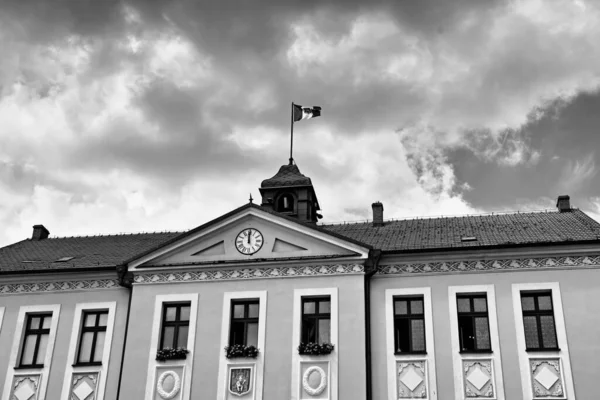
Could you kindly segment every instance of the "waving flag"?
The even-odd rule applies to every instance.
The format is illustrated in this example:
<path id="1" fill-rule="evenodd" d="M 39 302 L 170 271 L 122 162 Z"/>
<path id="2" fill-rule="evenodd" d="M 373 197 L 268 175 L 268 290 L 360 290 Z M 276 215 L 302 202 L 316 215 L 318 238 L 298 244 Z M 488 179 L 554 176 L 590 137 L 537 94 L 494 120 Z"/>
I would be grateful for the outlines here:
<path id="1" fill-rule="evenodd" d="M 308 119 L 320 116 L 321 114 L 321 107 L 316 106 L 310 107 L 304 107 L 300 105 L 293 104 L 293 120 L 294 122 Z"/>

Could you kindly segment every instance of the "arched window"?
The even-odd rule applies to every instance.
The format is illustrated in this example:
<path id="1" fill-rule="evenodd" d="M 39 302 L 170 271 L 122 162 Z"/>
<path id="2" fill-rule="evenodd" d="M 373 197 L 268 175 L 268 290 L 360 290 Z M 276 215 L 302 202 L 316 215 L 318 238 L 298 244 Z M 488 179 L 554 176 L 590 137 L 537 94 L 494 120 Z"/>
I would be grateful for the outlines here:
<path id="1" fill-rule="evenodd" d="M 277 211 L 280 212 L 293 212 L 294 210 L 294 198 L 291 194 L 287 193 L 280 196 L 277 203 Z"/>

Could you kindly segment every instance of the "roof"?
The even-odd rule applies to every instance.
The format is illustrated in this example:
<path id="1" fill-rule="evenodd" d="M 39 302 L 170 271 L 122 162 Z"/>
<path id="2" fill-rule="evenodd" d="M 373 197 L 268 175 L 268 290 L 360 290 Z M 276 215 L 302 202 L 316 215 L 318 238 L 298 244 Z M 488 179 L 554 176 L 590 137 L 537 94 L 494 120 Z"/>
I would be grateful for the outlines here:
<path id="1" fill-rule="evenodd" d="M 262 181 L 261 188 L 274 187 L 299 186 L 305 186 L 312 185 L 311 179 L 302 174 L 299 170 L 296 164 L 290 162 L 290 164 L 281 166 L 278 172 L 271 178 Z"/>
<path id="2" fill-rule="evenodd" d="M 102 267 L 115 267 L 136 254 L 161 244 L 178 235 L 178 232 L 169 232 L 167 233 L 149 233 L 114 235 L 56 238 L 49 238 L 41 240 L 24 240 L 0 249 L 0 271 L 5 272 L 36 270 L 49 270 L 98 269 Z M 65 261 L 57 261 L 61 259 Z"/>
<path id="3" fill-rule="evenodd" d="M 579 210 L 573 209 L 569 212 L 535 212 L 436 218 L 401 220 L 385 222 L 383 226 L 375 226 L 370 222 L 347 224 L 321 225 L 323 229 L 364 243 L 385 251 L 405 251 L 496 246 L 508 246 L 532 244 L 552 244 L 562 242 L 600 241 L 600 224 Z"/>

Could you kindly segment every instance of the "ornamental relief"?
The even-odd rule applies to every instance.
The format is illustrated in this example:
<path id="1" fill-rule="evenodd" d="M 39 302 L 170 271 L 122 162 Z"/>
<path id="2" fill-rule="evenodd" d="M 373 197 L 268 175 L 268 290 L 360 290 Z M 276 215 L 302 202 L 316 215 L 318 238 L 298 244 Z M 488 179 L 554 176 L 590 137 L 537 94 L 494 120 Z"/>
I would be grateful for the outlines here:
<path id="1" fill-rule="evenodd" d="M 99 378 L 99 372 L 94 373 L 74 373 L 72 378 L 71 391 L 69 398 L 69 400 L 96 400 L 97 396 L 97 390 Z"/>
<path id="2" fill-rule="evenodd" d="M 299 377 L 299 387 L 298 389 L 300 394 L 299 399 L 303 400 L 330 399 L 330 361 L 300 361 L 299 364 L 300 367 L 298 371 Z"/>
<path id="3" fill-rule="evenodd" d="M 427 398 L 427 393 L 426 362 L 427 361 L 422 360 L 418 361 L 397 362 L 397 383 L 398 399 L 423 399 Z"/>
<path id="4" fill-rule="evenodd" d="M 468 398 L 494 398 L 495 396 L 493 371 L 492 366 L 492 359 L 483 360 L 480 359 L 476 360 L 462 360 L 463 370 L 463 377 L 465 396 Z"/>
<path id="5" fill-rule="evenodd" d="M 251 392 L 252 388 L 252 367 L 242 367 L 240 368 L 231 368 L 230 370 L 229 385 L 228 389 L 230 393 L 238 397 L 242 397 Z"/>
<path id="6" fill-rule="evenodd" d="M 549 359 L 529 359 L 531 376 L 533 396 L 535 398 L 548 398 L 565 399 L 564 386 L 562 376 L 560 358 L 553 358 Z"/>
<path id="7" fill-rule="evenodd" d="M 114 279 L 108 279 L 104 280 L 67 281 L 42 282 L 36 283 L 26 283 L 4 284 L 0 285 L 0 294 L 14 294 L 27 293 L 50 292 L 57 292 L 79 290 L 90 290 L 109 289 L 120 288 L 118 280 Z"/>
<path id="8" fill-rule="evenodd" d="M 155 394 L 153 399 L 158 400 L 169 400 L 173 399 L 178 400 L 182 398 L 182 390 L 184 367 L 173 366 L 169 368 L 160 367 L 156 369 Z"/>
<path id="9" fill-rule="evenodd" d="M 14 376 L 12 384 L 11 393 L 9 397 L 10 400 L 37 400 L 39 393 L 39 386 L 41 379 L 41 374 L 33 374 L 29 375 L 18 375 Z"/>
<path id="10" fill-rule="evenodd" d="M 377 274 L 383 275 L 431 273 L 466 272 L 505 270 L 517 270 L 540 269 L 574 267 L 596 267 L 600 266 L 600 255 L 595 255 L 591 256 L 552 257 L 534 258 L 512 259 L 458 261 L 422 263 L 402 263 L 378 266 L 377 270 Z"/>

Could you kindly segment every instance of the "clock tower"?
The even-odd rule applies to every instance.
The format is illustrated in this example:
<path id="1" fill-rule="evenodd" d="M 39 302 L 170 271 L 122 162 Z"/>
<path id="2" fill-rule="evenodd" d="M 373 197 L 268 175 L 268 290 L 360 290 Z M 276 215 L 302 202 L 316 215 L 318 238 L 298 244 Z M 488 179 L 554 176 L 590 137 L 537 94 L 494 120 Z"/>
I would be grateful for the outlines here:
<path id="1" fill-rule="evenodd" d="M 300 172 L 298 167 L 291 158 L 289 164 L 281 166 L 278 172 L 271 178 L 263 180 L 259 189 L 262 197 L 261 206 L 288 216 L 293 217 L 305 222 L 315 223 L 322 217 L 318 212 L 320 209 L 316 194 L 310 178 L 307 177 Z"/>

